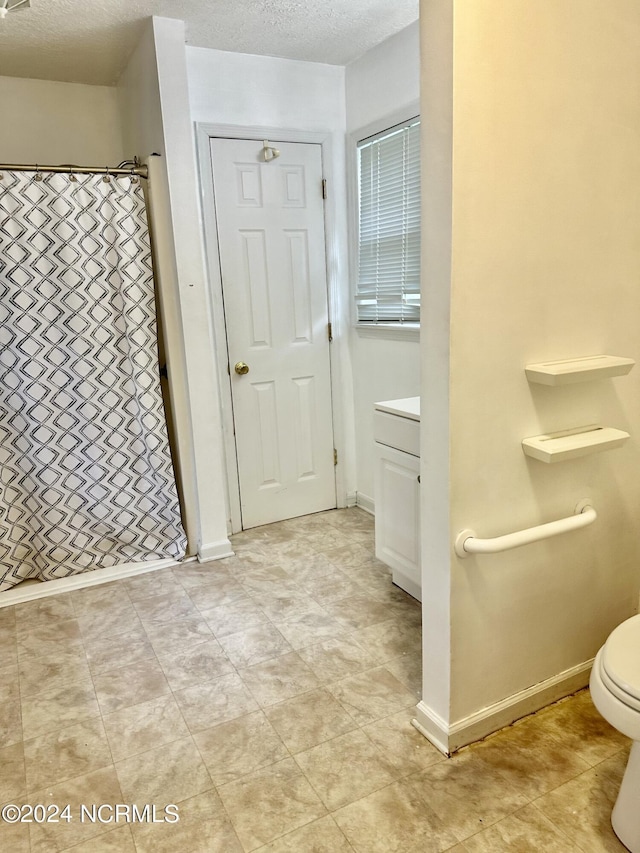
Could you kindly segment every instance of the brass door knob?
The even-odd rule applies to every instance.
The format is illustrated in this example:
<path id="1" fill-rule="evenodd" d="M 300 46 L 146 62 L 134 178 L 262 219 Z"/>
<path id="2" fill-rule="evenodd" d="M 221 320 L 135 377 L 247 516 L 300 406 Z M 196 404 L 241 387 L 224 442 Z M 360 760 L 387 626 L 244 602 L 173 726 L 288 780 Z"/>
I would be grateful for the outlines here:
<path id="1" fill-rule="evenodd" d="M 249 371 L 249 367 L 244 361 L 240 361 L 236 363 L 234 368 L 236 373 L 240 375 L 246 375 Z"/>

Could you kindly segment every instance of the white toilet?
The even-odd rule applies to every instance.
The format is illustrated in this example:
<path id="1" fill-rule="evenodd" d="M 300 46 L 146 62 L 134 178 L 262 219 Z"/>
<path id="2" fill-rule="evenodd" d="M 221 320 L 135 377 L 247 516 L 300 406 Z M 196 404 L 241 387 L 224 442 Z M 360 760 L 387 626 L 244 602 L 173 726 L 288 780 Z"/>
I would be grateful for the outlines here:
<path id="1" fill-rule="evenodd" d="M 623 779 L 613 811 L 611 820 L 614 831 L 622 843 L 633 853 L 640 853 L 640 614 L 627 620 L 615 628 L 596 656 L 590 679 L 590 690 L 594 704 L 603 717 L 616 729 L 633 740 L 632 747 Z"/>

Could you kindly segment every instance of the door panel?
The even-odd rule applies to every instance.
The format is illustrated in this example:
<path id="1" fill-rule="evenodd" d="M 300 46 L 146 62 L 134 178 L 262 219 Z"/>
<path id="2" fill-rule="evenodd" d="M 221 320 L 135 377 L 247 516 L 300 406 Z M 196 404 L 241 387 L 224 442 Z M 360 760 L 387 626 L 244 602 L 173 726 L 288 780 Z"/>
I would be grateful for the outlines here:
<path id="1" fill-rule="evenodd" d="M 331 399 L 323 204 L 321 190 L 321 149 L 318 144 L 278 143 L 280 157 L 264 163 L 260 141 L 211 139 L 211 151 L 230 372 L 243 529 L 336 506 Z M 249 365 L 249 373 L 238 376 L 233 367 L 239 361 Z"/>

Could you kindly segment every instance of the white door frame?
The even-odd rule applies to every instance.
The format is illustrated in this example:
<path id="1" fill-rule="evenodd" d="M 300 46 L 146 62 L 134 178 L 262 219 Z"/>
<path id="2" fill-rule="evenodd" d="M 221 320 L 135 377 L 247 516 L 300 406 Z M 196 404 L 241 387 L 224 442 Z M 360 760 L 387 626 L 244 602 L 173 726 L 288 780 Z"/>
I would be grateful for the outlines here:
<path id="1" fill-rule="evenodd" d="M 259 126 L 240 126 L 224 124 L 196 123 L 196 140 L 201 183 L 206 262 L 210 285 L 212 318 L 221 397 L 229 514 L 229 533 L 235 533 L 242 529 L 239 486 L 230 381 L 227 368 L 228 364 L 226 333 L 217 228 L 214 213 L 214 185 L 209 143 L 211 137 L 321 144 L 323 176 L 328 182 L 329 192 L 324 208 L 325 242 L 329 319 L 332 324 L 334 342 L 330 348 L 331 382 L 334 440 L 339 462 L 344 459 L 345 445 L 344 414 L 340 392 L 343 365 L 338 346 L 344 337 L 342 318 L 350 316 L 343 303 L 336 260 L 338 249 L 335 201 L 335 184 L 332 166 L 332 134 L 328 132 L 317 132 Z M 337 465 L 336 472 L 336 495 L 338 508 L 348 505 L 343 463 Z"/>

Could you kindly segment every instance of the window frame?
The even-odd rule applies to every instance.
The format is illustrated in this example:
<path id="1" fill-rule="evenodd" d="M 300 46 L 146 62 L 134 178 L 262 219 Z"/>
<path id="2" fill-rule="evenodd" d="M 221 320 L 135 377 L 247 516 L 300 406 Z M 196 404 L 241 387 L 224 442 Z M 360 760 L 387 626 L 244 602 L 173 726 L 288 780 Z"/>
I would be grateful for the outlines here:
<path id="1" fill-rule="evenodd" d="M 359 247 L 359 178 L 358 143 L 402 124 L 421 119 L 419 101 L 413 101 L 408 105 L 384 116 L 372 123 L 358 128 L 348 134 L 347 170 L 348 174 L 349 241 L 350 300 L 351 324 L 359 336 L 365 337 L 410 340 L 419 340 L 420 330 L 420 323 L 401 323 L 397 322 L 377 323 L 358 320 L 356 300 L 358 285 Z"/>

